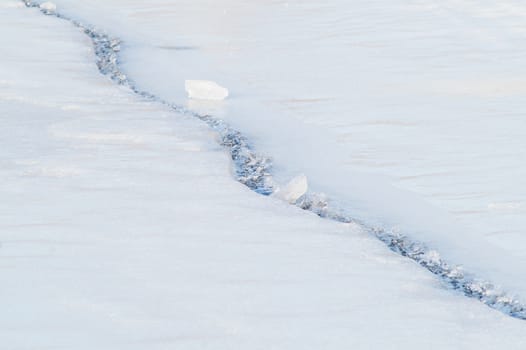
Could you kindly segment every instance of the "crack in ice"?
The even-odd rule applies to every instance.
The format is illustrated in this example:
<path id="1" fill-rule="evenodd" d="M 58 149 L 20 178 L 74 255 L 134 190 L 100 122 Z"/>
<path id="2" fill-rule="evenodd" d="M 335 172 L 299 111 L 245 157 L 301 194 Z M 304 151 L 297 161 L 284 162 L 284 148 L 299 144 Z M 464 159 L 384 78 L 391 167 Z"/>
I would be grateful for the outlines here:
<path id="1" fill-rule="evenodd" d="M 344 223 L 356 223 L 383 242 L 392 251 L 414 261 L 435 275 L 451 289 L 461 292 L 465 296 L 476 299 L 488 306 L 514 318 L 526 320 L 526 305 L 516 297 L 509 294 L 488 281 L 479 278 L 464 271 L 461 266 L 450 264 L 440 257 L 438 252 L 428 247 L 422 242 L 416 241 L 405 235 L 380 228 L 371 227 L 355 219 L 343 210 L 336 207 L 331 207 L 329 200 L 322 194 L 308 193 L 293 204 L 303 209 L 312 212 L 320 217 Z M 120 68 L 119 63 L 120 39 L 116 38 L 62 14 L 43 8 L 40 12 L 68 21 L 83 31 L 92 41 L 96 58 L 96 63 L 100 73 L 108 77 L 117 84 L 127 87 L 140 96 L 145 99 L 157 102 L 170 108 L 177 112 L 195 117 L 201 120 L 220 135 L 220 144 L 228 150 L 234 165 L 237 180 L 259 194 L 266 195 L 272 194 L 275 190 L 271 173 L 272 164 L 271 159 L 254 151 L 246 137 L 240 132 L 234 129 L 227 123 L 210 115 L 202 115 L 170 102 L 146 91 L 141 90 L 127 76 Z M 40 8 L 40 3 L 32 0 L 21 0 L 27 7 Z"/>

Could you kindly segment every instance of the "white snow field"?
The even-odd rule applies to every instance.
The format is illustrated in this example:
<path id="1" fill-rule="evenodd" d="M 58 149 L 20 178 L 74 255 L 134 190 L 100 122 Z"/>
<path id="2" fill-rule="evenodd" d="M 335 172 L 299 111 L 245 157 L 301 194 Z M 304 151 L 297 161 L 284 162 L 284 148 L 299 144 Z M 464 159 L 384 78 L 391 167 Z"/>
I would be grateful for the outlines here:
<path id="1" fill-rule="evenodd" d="M 325 193 L 359 220 L 373 226 L 405 234 L 438 250 L 442 257 L 524 299 L 526 295 L 526 185 L 526 153 L 525 122 L 526 66 L 523 59 L 526 54 L 526 6 L 523 1 L 417 0 L 290 1 L 188 0 L 117 0 L 65 1 L 57 0 L 60 10 L 74 18 L 93 24 L 124 40 L 122 55 L 124 69 L 140 87 L 170 101 L 187 104 L 190 109 L 222 118 L 249 137 L 258 150 L 273 157 L 275 177 L 284 184 L 301 172 L 308 177 L 310 190 Z M 202 79 L 220 82 L 229 88 L 230 96 L 227 102 L 188 100 L 183 86 L 186 79 Z"/>
<path id="2" fill-rule="evenodd" d="M 217 135 L 198 119 L 180 115 L 157 103 L 144 101 L 127 89 L 99 74 L 89 38 L 69 23 L 24 7 L 20 1 L 0 0 L 0 226 L 0 340 L 2 350 L 51 349 L 407 349 L 525 349 L 526 324 L 443 287 L 434 276 L 412 262 L 393 253 L 356 225 L 329 222 L 272 197 L 259 196 L 233 179 L 229 155 L 217 144 Z M 120 14 L 108 12 L 103 2 L 57 1 L 57 10 L 91 14 L 93 23 Z M 147 74 L 156 68 L 135 60 L 133 74 L 155 87 Z M 155 77 L 166 88 L 175 81 L 169 76 L 186 67 L 174 59 L 162 79 Z M 139 2 L 110 1 L 111 10 L 132 11 L 121 20 L 133 19 L 133 9 Z M 156 1 L 142 3 L 143 9 L 155 9 L 149 25 L 164 11 Z M 131 20 L 127 28 L 106 22 L 119 35 L 128 33 L 132 41 L 134 24 Z M 194 107 L 228 111 L 237 102 L 228 100 L 228 105 L 200 104 Z M 271 148 L 271 142 L 247 128 L 260 145 Z M 173 86 L 184 94 L 183 79 Z M 141 48 L 125 48 L 128 57 Z M 153 31 L 136 29 L 137 36 Z M 187 55 L 191 50 L 168 50 Z M 224 81 L 205 73 L 203 78 Z M 298 170 L 293 166 L 282 174 Z"/>

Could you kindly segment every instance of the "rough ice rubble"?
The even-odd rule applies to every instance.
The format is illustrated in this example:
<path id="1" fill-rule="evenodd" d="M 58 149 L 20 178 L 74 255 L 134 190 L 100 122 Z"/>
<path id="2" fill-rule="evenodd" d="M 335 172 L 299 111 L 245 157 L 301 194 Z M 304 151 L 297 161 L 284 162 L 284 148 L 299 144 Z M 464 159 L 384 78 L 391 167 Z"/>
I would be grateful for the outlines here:
<path id="1" fill-rule="evenodd" d="M 206 80 L 185 80 L 185 89 L 188 94 L 188 97 L 192 99 L 209 100 L 223 100 L 229 95 L 229 91 L 215 82 Z"/>

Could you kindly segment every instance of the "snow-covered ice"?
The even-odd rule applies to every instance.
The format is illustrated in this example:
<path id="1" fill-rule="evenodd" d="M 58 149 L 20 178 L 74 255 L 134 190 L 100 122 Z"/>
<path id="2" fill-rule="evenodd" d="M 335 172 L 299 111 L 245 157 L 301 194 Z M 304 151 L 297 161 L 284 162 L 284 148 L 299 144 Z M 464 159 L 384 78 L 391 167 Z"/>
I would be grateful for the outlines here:
<path id="1" fill-rule="evenodd" d="M 216 136 L 204 123 L 143 98 L 99 75 L 89 38 L 66 22 L 15 5 L 18 1 L 5 0 L 0 8 L 0 121 L 0 275 L 4 285 L 0 290 L 0 338 L 5 349 L 61 348 L 76 349 L 342 349 L 525 349 L 526 324 L 444 288 L 434 276 L 412 262 L 391 252 L 356 225 L 326 221 L 274 198 L 257 195 L 232 179 L 229 156 L 216 144 Z M 245 93 L 227 106 L 193 105 L 229 119 L 254 140 L 255 144 L 275 157 L 277 178 L 288 179 L 304 164 L 309 186 L 348 200 L 365 194 L 369 188 L 344 165 L 349 161 L 344 152 L 327 152 L 325 136 L 337 135 L 338 144 L 360 139 L 361 135 L 351 135 L 339 113 L 321 113 L 319 106 L 338 96 L 304 96 L 279 99 L 263 87 L 273 79 L 262 61 L 251 60 L 252 66 L 237 65 L 238 75 L 229 72 L 222 54 L 242 53 L 246 44 L 259 55 L 274 44 L 243 39 L 258 28 L 280 31 L 281 19 L 301 27 L 306 23 L 321 35 L 338 40 L 322 22 L 322 14 L 334 16 L 331 8 L 310 2 L 257 4 L 224 1 L 224 16 L 234 16 L 239 22 L 219 20 L 210 2 L 132 1 L 92 1 L 56 1 L 67 13 L 122 37 L 126 44 L 123 49 L 124 67 L 140 86 L 177 101 L 186 99 L 184 91 L 173 93 L 173 81 L 184 82 L 183 75 L 206 76 Z M 365 174 L 386 204 L 370 212 L 379 216 L 393 210 L 392 201 L 401 198 L 377 177 Z M 520 199 L 503 199 L 486 202 L 487 209 L 501 214 L 522 209 Z M 377 48 L 385 45 L 380 32 L 371 31 L 369 41 L 354 42 L 356 48 Z M 492 257 L 479 262 L 483 272 L 499 277 L 504 272 Z M 289 80 L 280 72 L 280 82 L 290 84 L 281 91 L 304 91 L 292 68 Z M 417 208 L 413 213 L 427 213 L 420 196 L 406 196 L 405 210 Z M 291 47 L 277 42 L 283 60 L 260 58 L 273 65 L 289 58 Z M 457 236 L 457 247 L 471 247 L 481 237 Z M 381 123 L 386 131 L 368 134 L 371 141 L 384 139 L 394 122 Z M 375 4 L 353 2 L 359 11 L 382 13 Z M 244 21 L 248 18 L 267 20 L 272 12 L 276 28 Z M 292 17 L 265 10 L 281 6 L 298 10 Z M 352 126 L 362 131 L 378 124 L 353 121 Z M 332 173 L 341 172 L 332 184 L 318 167 Z M 432 244 L 447 240 L 447 235 L 428 235 Z M 221 28 L 234 40 L 221 46 Z M 522 244 L 521 237 L 508 236 L 509 246 Z M 522 264 L 512 268 L 508 277 L 520 276 Z M 305 116 L 297 128 L 289 128 L 300 113 Z M 308 133 L 302 122 L 314 124 L 315 133 Z M 359 182 L 355 187 L 344 187 L 343 179 Z M 439 11 L 442 5 L 436 3 L 425 11 Z M 174 33 L 180 33 L 179 42 L 172 43 Z M 320 61 L 320 67 L 338 68 Z M 510 262 L 521 262 L 519 253 Z M 224 64 L 201 64 L 215 60 Z M 170 49 L 185 46 L 193 50 Z M 415 11 L 423 14 L 420 3 Z"/>
<path id="2" fill-rule="evenodd" d="M 188 97 L 193 99 L 210 100 L 222 100 L 226 98 L 229 94 L 228 89 L 221 86 L 215 82 L 206 80 L 185 80 L 185 89 L 188 93 Z"/>
<path id="3" fill-rule="evenodd" d="M 123 65 L 141 87 L 170 101 L 187 102 L 192 109 L 224 119 L 251 139 L 258 150 L 272 156 L 278 183 L 283 183 L 300 172 L 308 175 L 310 190 L 324 193 L 350 211 L 355 218 L 386 231 L 401 232 L 427 243 L 449 261 L 456 263 L 518 295 L 526 295 L 526 241 L 522 232 L 526 231 L 526 191 L 521 181 L 526 173 L 523 114 L 526 73 L 523 62 L 526 9 L 522 1 L 512 0 L 475 2 L 464 0 L 414 2 L 409 4 L 405 1 L 333 1 L 244 2 L 225 0 L 218 5 L 209 1 L 154 1 L 110 1 L 94 0 L 89 3 L 78 1 L 57 1 L 66 13 L 95 24 L 124 39 L 128 46 L 123 52 Z M 212 104 L 205 101 L 187 100 L 182 82 L 189 77 L 207 77 L 241 93 L 226 104 Z M 490 203 L 520 203 L 510 210 L 493 210 Z M 177 37 L 160 33 L 180 33 Z"/>

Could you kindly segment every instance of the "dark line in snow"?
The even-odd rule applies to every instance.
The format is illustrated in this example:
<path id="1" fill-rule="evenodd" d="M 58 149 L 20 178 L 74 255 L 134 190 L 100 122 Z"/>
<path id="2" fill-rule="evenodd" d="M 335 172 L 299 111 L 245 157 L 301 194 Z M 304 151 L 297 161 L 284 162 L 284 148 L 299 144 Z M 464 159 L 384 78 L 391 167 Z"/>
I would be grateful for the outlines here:
<path id="1" fill-rule="evenodd" d="M 96 62 L 100 73 L 108 77 L 117 84 L 127 87 L 142 98 L 159 103 L 168 107 L 179 113 L 192 116 L 201 120 L 219 134 L 221 145 L 225 147 L 229 152 L 233 161 L 237 180 L 252 190 L 263 195 L 271 195 L 274 190 L 271 172 L 271 159 L 254 151 L 246 137 L 240 132 L 234 129 L 225 122 L 210 115 L 202 115 L 170 102 L 146 91 L 141 90 L 120 70 L 119 63 L 120 39 L 112 37 L 107 34 L 57 12 L 41 9 L 42 13 L 66 20 L 82 30 L 92 41 L 96 57 Z M 507 293 L 488 281 L 479 278 L 462 270 L 461 266 L 450 264 L 440 257 L 438 252 L 429 248 L 422 242 L 416 241 L 402 234 L 368 226 L 354 219 L 344 211 L 331 207 L 325 196 L 314 193 L 308 193 L 297 201 L 295 205 L 303 209 L 314 213 L 320 217 L 344 223 L 356 223 L 386 244 L 389 249 L 396 253 L 414 261 L 435 275 L 451 289 L 461 292 L 465 296 L 476 299 L 494 309 L 498 310 L 511 317 L 526 320 L 526 306 L 519 299 Z M 32 0 L 21 0 L 28 8 L 39 8 L 40 3 Z"/>

